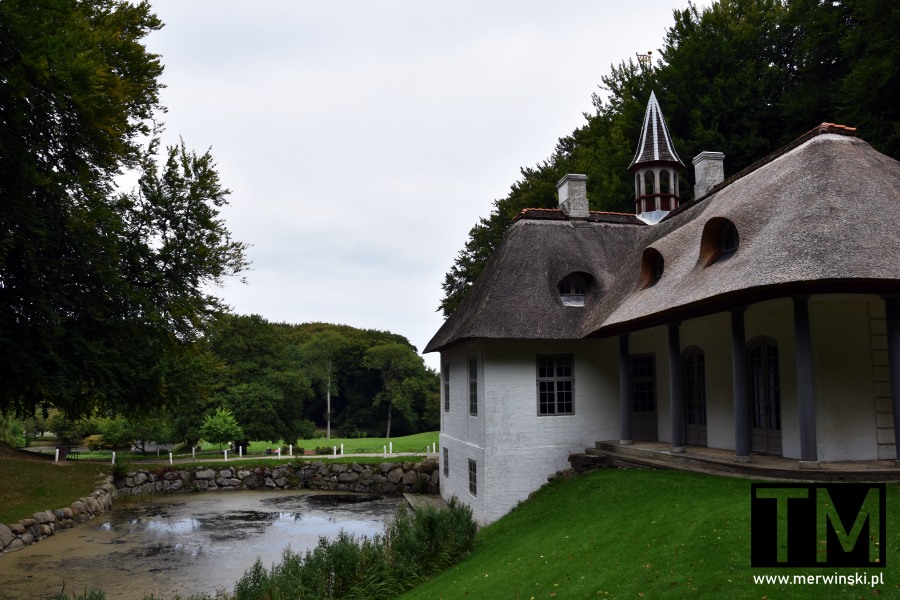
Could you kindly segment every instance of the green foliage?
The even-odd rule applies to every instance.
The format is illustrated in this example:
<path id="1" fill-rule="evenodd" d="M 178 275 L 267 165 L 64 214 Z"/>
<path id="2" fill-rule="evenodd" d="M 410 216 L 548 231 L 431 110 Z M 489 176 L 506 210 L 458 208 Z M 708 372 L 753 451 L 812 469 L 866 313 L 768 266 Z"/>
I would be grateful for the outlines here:
<path id="1" fill-rule="evenodd" d="M 14 418 L 10 415 L 0 414 L 0 442 L 4 442 L 14 448 L 19 448 L 25 445 L 25 425 L 19 420 Z"/>
<path id="2" fill-rule="evenodd" d="M 626 169 L 633 155 L 650 91 L 655 88 L 681 158 L 685 163 L 702 150 L 724 151 L 726 176 L 732 175 L 824 121 L 859 126 L 859 134 L 879 150 L 900 159 L 900 46 L 895 42 L 900 23 L 900 4 L 886 0 L 723 0 L 703 9 L 693 4 L 676 11 L 653 72 L 627 59 L 601 78 L 603 97 L 594 95 L 595 114 L 586 114 L 586 123 L 560 140 L 549 159 L 534 167 L 521 169 L 521 176 L 505 198 L 494 201 L 491 215 L 478 221 L 445 277 L 440 310 L 449 317 L 485 267 L 517 213 L 524 208 L 554 208 L 558 205 L 555 184 L 566 173 L 587 173 L 590 209 L 633 213 L 633 186 Z M 689 198 L 693 175 L 688 168 L 681 179 L 681 196 Z"/>
<path id="3" fill-rule="evenodd" d="M 240 439 L 244 436 L 244 432 L 229 409 L 219 407 L 214 413 L 206 416 L 200 429 L 201 436 L 207 441 L 221 445 L 227 442 Z"/>
<path id="4" fill-rule="evenodd" d="M 179 432 L 188 430 L 183 426 L 193 421 L 199 423 L 210 407 L 223 406 L 230 408 L 249 439 L 290 442 L 312 438 L 316 423 L 325 424 L 329 416 L 327 408 L 330 400 L 332 422 L 343 431 L 382 431 L 387 415 L 372 405 L 372 400 L 382 392 L 384 384 L 379 371 L 363 365 L 367 351 L 377 345 L 398 344 L 415 358 L 415 350 L 404 337 L 391 333 L 318 323 L 295 325 L 271 323 L 259 316 L 229 316 L 218 319 L 205 341 L 209 349 L 208 360 L 214 365 L 215 383 L 209 398 L 190 404 L 183 404 L 172 420 L 183 425 L 176 428 Z M 434 429 L 439 425 L 439 377 L 418 359 L 412 376 L 426 392 L 414 394 L 396 429 L 405 434 Z"/>
<path id="5" fill-rule="evenodd" d="M 53 0 L 4 0 L 0 5 L 0 68 L 3 84 L 0 94 L 0 198 L 0 339 L 0 407 L 26 416 L 53 406 L 75 419 L 96 413 L 146 413 L 195 393 L 192 376 L 177 367 L 212 315 L 222 308 L 217 298 L 208 294 L 208 286 L 245 269 L 244 245 L 232 241 L 218 214 L 227 197 L 210 156 L 193 154 L 182 145 L 167 150 L 162 165 L 157 165 L 158 143 L 151 140 L 162 108 L 158 99 L 162 69 L 158 56 L 148 53 L 142 40 L 163 25 L 152 13 L 148 2 Z M 127 169 L 139 174 L 139 186 L 133 193 L 117 194 L 114 178 Z"/>
<path id="6" fill-rule="evenodd" d="M 382 380 L 382 390 L 373 398 L 373 406 L 387 404 L 387 429 L 386 438 L 391 438 L 391 415 L 394 410 L 398 411 L 403 418 L 408 421 L 414 419 L 412 408 L 415 396 L 428 393 L 427 381 L 421 377 L 424 365 L 422 359 L 410 346 L 399 343 L 390 343 L 372 347 L 366 353 L 362 363 L 364 367 L 378 371 Z"/>
<path id="7" fill-rule="evenodd" d="M 424 508 L 411 515 L 404 507 L 400 509 L 383 537 L 357 539 L 342 531 L 335 540 L 320 539 L 317 547 L 302 556 L 286 549 L 280 562 L 268 570 L 258 561 L 235 585 L 232 600 L 355 599 L 389 599 L 423 579 L 461 560 L 472 549 L 477 528 L 469 509 L 453 499 L 447 509 Z"/>

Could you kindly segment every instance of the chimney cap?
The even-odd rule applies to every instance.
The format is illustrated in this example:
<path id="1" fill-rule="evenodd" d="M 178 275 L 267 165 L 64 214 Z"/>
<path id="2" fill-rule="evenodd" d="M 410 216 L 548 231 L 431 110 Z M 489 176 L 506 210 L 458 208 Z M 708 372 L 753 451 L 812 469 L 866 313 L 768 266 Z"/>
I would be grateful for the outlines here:
<path id="1" fill-rule="evenodd" d="M 715 151 L 702 151 L 693 158 L 693 164 L 696 165 L 702 161 L 711 160 L 724 161 L 725 156 L 724 153 Z"/>

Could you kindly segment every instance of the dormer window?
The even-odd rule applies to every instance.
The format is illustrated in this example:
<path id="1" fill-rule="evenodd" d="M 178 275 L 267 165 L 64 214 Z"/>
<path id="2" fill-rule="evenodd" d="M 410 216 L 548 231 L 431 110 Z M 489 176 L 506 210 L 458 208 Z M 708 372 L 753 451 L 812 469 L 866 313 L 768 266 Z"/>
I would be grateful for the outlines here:
<path id="1" fill-rule="evenodd" d="M 563 306 L 583 307 L 585 304 L 585 298 L 587 291 L 589 278 L 585 274 L 577 273 L 572 273 L 559 282 L 558 287 L 559 296 Z"/>
<path id="2" fill-rule="evenodd" d="M 732 253 L 737 250 L 739 241 L 737 230 L 733 223 L 730 221 L 726 221 L 721 234 L 721 252 L 723 255 Z"/>
<path id="3" fill-rule="evenodd" d="M 664 259 L 661 253 L 657 250 L 653 248 L 648 248 L 644 250 L 642 257 L 641 276 L 641 288 L 646 288 L 655 285 L 662 277 L 664 270 Z"/>
<path id="4" fill-rule="evenodd" d="M 704 266 L 708 266 L 722 259 L 728 258 L 736 252 L 739 246 L 740 240 L 737 229 L 733 222 L 723 217 L 712 217 L 705 225 L 701 237 L 699 263 Z"/>

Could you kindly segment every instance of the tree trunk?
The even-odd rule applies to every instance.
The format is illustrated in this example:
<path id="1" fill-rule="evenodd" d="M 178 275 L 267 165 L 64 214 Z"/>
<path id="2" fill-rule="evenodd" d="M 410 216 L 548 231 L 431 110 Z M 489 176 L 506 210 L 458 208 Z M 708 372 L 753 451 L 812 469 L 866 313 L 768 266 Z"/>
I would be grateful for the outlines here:
<path id="1" fill-rule="evenodd" d="M 331 404 L 330 400 L 331 380 L 331 360 L 329 359 L 327 375 L 327 383 L 326 387 L 327 391 L 327 406 L 326 410 L 327 430 L 327 434 L 326 439 L 330 439 L 331 427 Z"/>
<path id="2" fill-rule="evenodd" d="M 392 403 L 393 402 L 389 401 L 388 410 L 387 427 L 386 438 L 390 439 L 391 423 L 391 413 Z"/>

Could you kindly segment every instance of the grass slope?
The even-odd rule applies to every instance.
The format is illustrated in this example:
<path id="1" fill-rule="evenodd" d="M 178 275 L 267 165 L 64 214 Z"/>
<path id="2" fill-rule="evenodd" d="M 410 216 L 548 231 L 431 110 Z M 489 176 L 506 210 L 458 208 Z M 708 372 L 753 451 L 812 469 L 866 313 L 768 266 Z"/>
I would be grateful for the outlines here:
<path id="1" fill-rule="evenodd" d="M 628 470 L 607 470 L 549 484 L 498 522 L 480 530 L 475 550 L 468 559 L 400 597 L 404 600 L 438 599 L 573 598 L 719 598 L 794 599 L 898 597 L 900 588 L 900 486 L 889 483 L 887 500 L 888 534 L 887 563 L 883 586 L 874 589 L 841 585 L 754 585 L 753 575 L 778 574 L 834 574 L 835 569 L 750 569 L 750 481 L 670 471 Z M 837 572 L 855 574 L 854 568 Z"/>
<path id="2" fill-rule="evenodd" d="M 108 466 L 104 465 L 79 462 L 63 462 L 57 463 L 5 447 L 0 447 L 0 523 L 8 524 L 30 516 L 36 511 L 62 508 L 68 506 L 75 500 L 92 492 L 101 478 L 108 473 Z"/>

